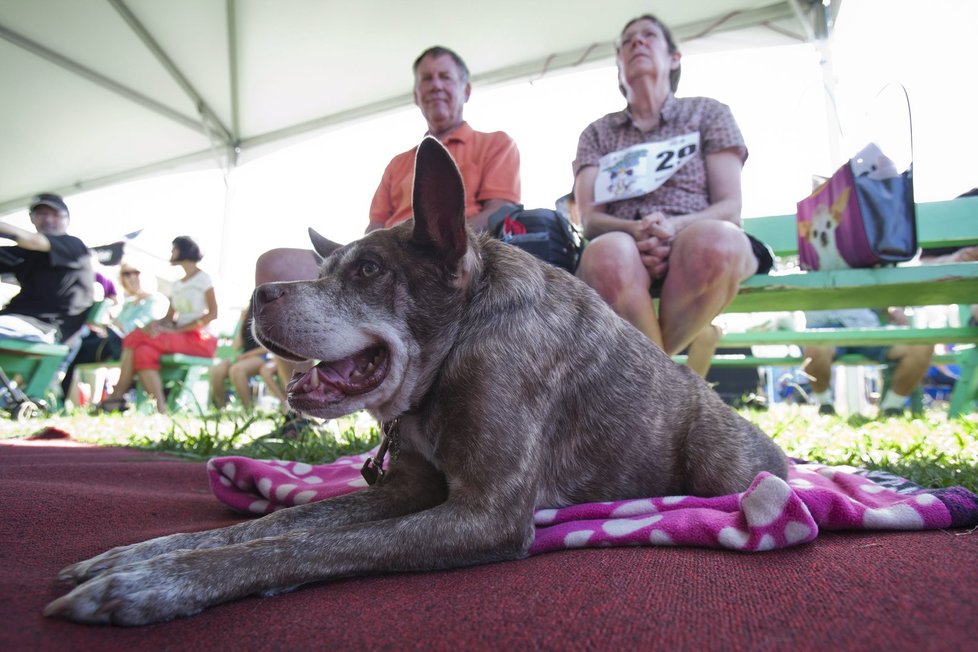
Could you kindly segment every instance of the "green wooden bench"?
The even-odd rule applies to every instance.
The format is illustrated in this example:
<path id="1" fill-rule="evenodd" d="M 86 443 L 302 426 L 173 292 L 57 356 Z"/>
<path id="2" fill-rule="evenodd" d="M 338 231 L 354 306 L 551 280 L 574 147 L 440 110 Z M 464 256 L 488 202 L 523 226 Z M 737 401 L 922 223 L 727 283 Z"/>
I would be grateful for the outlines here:
<path id="1" fill-rule="evenodd" d="M 959 378 L 954 385 L 950 399 L 948 417 L 953 417 L 970 411 L 978 394 L 978 346 L 961 354 L 957 361 L 959 368 Z"/>
<path id="2" fill-rule="evenodd" d="M 10 379 L 17 375 L 22 379 L 21 390 L 30 398 L 37 401 L 51 398 L 53 404 L 61 401 L 60 388 L 56 386 L 57 375 L 69 352 L 68 346 L 59 343 L 55 344 L 4 338 L 0 338 L 0 367 Z M 98 321 L 108 308 L 108 301 L 98 301 L 91 306 L 87 315 L 87 321 Z"/>
<path id="3" fill-rule="evenodd" d="M 797 270 L 752 277 L 743 283 L 737 296 L 725 312 L 734 313 L 796 311 L 844 308 L 968 304 L 978 302 L 978 262 L 907 266 L 810 272 Z M 920 328 L 881 327 L 874 329 L 816 329 L 800 331 L 725 333 L 718 344 L 721 348 L 769 345 L 792 345 L 821 344 L 841 346 L 890 346 L 898 344 L 978 344 L 978 327 Z M 922 248 L 961 247 L 978 243 L 978 197 L 917 204 L 918 242 Z M 745 230 L 770 245 L 778 257 L 797 255 L 796 217 L 792 214 L 744 219 Z M 961 378 L 953 391 L 949 416 L 955 416 L 969 410 L 978 388 L 978 349 L 970 348 L 953 357 L 962 367 Z M 713 359 L 716 366 L 789 366 L 801 362 L 796 358 L 757 358 L 753 356 L 725 358 L 721 355 Z"/>
<path id="4" fill-rule="evenodd" d="M 181 354 L 169 354 L 161 357 L 161 377 L 168 394 L 168 407 L 172 411 L 182 408 L 196 409 L 207 408 L 209 400 L 209 394 L 202 403 L 193 392 L 195 385 L 208 379 L 210 369 L 226 359 L 233 359 L 237 352 L 233 345 L 234 333 L 218 336 L 218 347 L 213 358 L 198 357 Z M 235 327 L 235 332 L 242 326 L 239 322 Z"/>
<path id="5" fill-rule="evenodd" d="M 198 357 L 181 354 L 170 354 L 160 357 L 160 374 L 167 397 L 168 408 L 172 411 L 183 409 L 199 409 L 201 402 L 194 393 L 195 386 L 206 379 L 210 368 L 220 361 L 215 358 Z M 76 378 L 81 379 L 85 373 L 90 374 L 103 383 L 105 378 L 101 372 L 119 368 L 119 361 L 80 364 L 76 368 Z M 136 377 L 136 401 L 138 407 L 145 404 L 147 396 Z M 93 387 L 93 401 L 105 398 L 100 391 L 95 392 Z M 202 406 L 207 406 L 205 400 Z"/>
<path id="6" fill-rule="evenodd" d="M 752 277 L 743 283 L 738 295 L 725 312 L 751 312 L 861 307 L 882 308 L 893 306 L 969 304 L 978 301 L 978 262 L 935 265 L 921 265 L 811 272 L 794 271 Z M 966 198 L 940 202 L 917 204 L 918 240 L 921 248 L 978 245 L 978 198 Z M 770 245 L 776 254 L 781 257 L 797 255 L 797 235 L 795 214 L 743 219 L 743 224 L 746 231 Z"/>
<path id="7" fill-rule="evenodd" d="M 978 327 L 960 327 L 916 328 L 897 326 L 883 326 L 874 328 L 832 329 L 828 328 L 793 331 L 764 331 L 724 334 L 721 340 L 723 347 L 737 347 L 787 345 L 880 346 L 884 345 L 889 346 L 901 344 L 968 344 L 978 342 Z"/>
<path id="8" fill-rule="evenodd" d="M 773 367 L 801 367 L 805 361 L 804 357 L 796 355 L 770 356 L 761 357 L 753 355 L 733 353 L 718 353 L 713 358 L 711 366 L 719 368 L 745 368 L 766 366 Z M 835 359 L 833 363 L 848 366 L 876 366 L 881 364 L 877 361 L 857 354 L 846 354 Z M 964 355 L 956 353 L 948 353 L 944 354 L 934 354 L 933 363 L 938 364 L 960 364 Z M 677 363 L 685 364 L 687 355 L 677 355 L 672 357 Z M 966 349 L 967 353 L 975 349 Z"/>
<path id="9" fill-rule="evenodd" d="M 44 399 L 69 351 L 68 346 L 61 344 L 52 344 L 40 342 L 32 342 L 14 339 L 0 339 L 0 367 L 11 380 L 18 375 L 22 380 L 21 391 L 34 401 Z"/>
<path id="10" fill-rule="evenodd" d="M 197 357 L 181 354 L 165 355 L 161 357 L 161 377 L 167 392 L 168 406 L 171 411 L 184 407 L 195 408 L 200 402 L 193 393 L 193 389 L 196 384 L 206 379 L 210 369 L 224 359 L 232 359 L 236 351 L 231 343 L 234 339 L 234 334 L 223 334 L 218 337 L 219 344 L 214 358 Z M 97 362 L 76 365 L 76 383 L 87 375 L 93 377 L 96 383 L 104 383 L 106 379 L 105 371 L 119 368 L 119 362 Z M 101 388 L 93 388 L 92 400 L 96 402 L 103 399 Z M 142 404 L 144 397 L 144 392 L 137 392 L 137 403 Z"/>
<path id="11" fill-rule="evenodd" d="M 168 410 L 173 411 L 184 409 L 198 410 L 207 406 L 207 398 L 203 402 L 203 406 L 194 393 L 194 388 L 197 383 L 205 381 L 210 368 L 220 361 L 215 358 L 199 357 L 180 354 L 170 354 L 160 357 L 160 374 L 167 396 Z M 137 390 L 137 403 L 141 403 L 146 393 Z"/>

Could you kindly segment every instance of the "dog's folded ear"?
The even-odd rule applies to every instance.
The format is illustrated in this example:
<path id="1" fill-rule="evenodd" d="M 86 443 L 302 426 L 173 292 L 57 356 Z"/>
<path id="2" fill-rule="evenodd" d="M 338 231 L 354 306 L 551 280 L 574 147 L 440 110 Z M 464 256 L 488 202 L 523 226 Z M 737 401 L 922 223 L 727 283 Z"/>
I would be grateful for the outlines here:
<path id="1" fill-rule="evenodd" d="M 327 257 L 335 250 L 343 246 L 330 240 L 321 235 L 310 227 L 308 230 L 309 236 L 315 250 L 323 260 Z"/>
<path id="2" fill-rule="evenodd" d="M 448 151 L 436 138 L 428 136 L 422 141 L 417 150 L 413 194 L 413 207 L 415 223 L 413 238 L 417 243 L 436 249 L 447 265 L 454 265 L 466 254 L 467 242 L 465 215 L 465 198 L 463 181 L 457 166 Z"/>

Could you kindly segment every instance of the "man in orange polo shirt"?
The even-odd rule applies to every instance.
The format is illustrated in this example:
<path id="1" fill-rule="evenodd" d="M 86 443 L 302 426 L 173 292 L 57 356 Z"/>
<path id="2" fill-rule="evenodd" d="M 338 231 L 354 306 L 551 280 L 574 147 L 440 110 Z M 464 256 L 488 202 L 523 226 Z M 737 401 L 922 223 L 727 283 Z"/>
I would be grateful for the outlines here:
<path id="1" fill-rule="evenodd" d="M 470 226 L 475 230 L 485 230 L 488 217 L 505 203 L 520 203 L 519 153 L 514 141 L 504 132 L 477 132 L 462 119 L 463 108 L 471 93 L 467 66 L 457 53 L 447 48 L 436 46 L 424 51 L 414 62 L 414 99 L 428 125 L 428 133 L 438 138 L 447 148 L 460 168 L 466 190 L 466 213 Z M 381 228 L 389 228 L 412 217 L 412 191 L 415 148 L 394 157 L 387 167 L 371 204 L 367 232 Z M 262 254 L 256 263 L 256 284 L 278 281 L 310 280 L 318 276 L 319 260 L 311 250 L 291 248 L 278 248 Z"/>
<path id="2" fill-rule="evenodd" d="M 463 109 L 471 94 L 468 68 L 459 55 L 448 48 L 435 46 L 422 53 L 414 62 L 414 100 L 428 124 L 427 134 L 438 138 L 446 147 L 460 168 L 466 191 L 466 215 L 473 230 L 484 230 L 489 216 L 504 204 L 520 202 L 519 154 L 515 142 L 504 132 L 477 132 L 463 120 Z M 381 228 L 389 228 L 412 217 L 412 193 L 415 147 L 394 157 L 387 167 L 371 204 L 368 232 Z"/>

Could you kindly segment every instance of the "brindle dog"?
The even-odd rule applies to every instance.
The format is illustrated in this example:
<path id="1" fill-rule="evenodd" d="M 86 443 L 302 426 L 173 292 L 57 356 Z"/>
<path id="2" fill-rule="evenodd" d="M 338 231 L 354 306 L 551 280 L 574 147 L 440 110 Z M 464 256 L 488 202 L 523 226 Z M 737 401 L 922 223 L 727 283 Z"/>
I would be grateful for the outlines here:
<path id="1" fill-rule="evenodd" d="M 613 311 L 590 288 L 567 273 L 465 226 L 463 182 L 448 152 L 430 137 L 418 147 L 414 193 L 415 220 L 341 247 L 311 232 L 315 247 L 325 259 L 318 280 L 262 285 L 254 295 L 254 333 L 271 351 L 287 358 L 323 361 L 290 384 L 290 406 L 310 415 L 329 419 L 364 408 L 382 422 L 393 423 L 399 451 L 381 481 L 361 492 L 292 508 L 219 530 L 172 535 L 118 548 L 63 569 L 59 577 L 78 586 L 46 607 L 45 614 L 83 622 L 139 625 L 192 614 L 208 606 L 250 594 L 273 594 L 310 582 L 366 573 L 441 569 L 524 557 L 534 536 L 533 515 L 535 508 L 678 494 L 713 496 L 745 490 L 761 470 L 786 477 L 786 457 L 766 435 L 728 408 L 700 378 L 671 359 Z"/>

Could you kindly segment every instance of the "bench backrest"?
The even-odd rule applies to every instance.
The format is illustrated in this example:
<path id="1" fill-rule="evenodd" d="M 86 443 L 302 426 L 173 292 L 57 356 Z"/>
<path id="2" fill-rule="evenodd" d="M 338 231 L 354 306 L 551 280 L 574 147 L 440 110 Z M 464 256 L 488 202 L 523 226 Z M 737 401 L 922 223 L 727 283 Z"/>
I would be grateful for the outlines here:
<path id="1" fill-rule="evenodd" d="M 952 247 L 959 247 L 978 243 L 978 196 L 944 201 L 920 203 L 916 204 L 917 214 L 918 241 L 921 248 Z M 796 214 L 784 215 L 744 218 L 743 223 L 744 229 L 753 236 L 768 244 L 778 256 L 797 255 L 797 241 Z"/>

